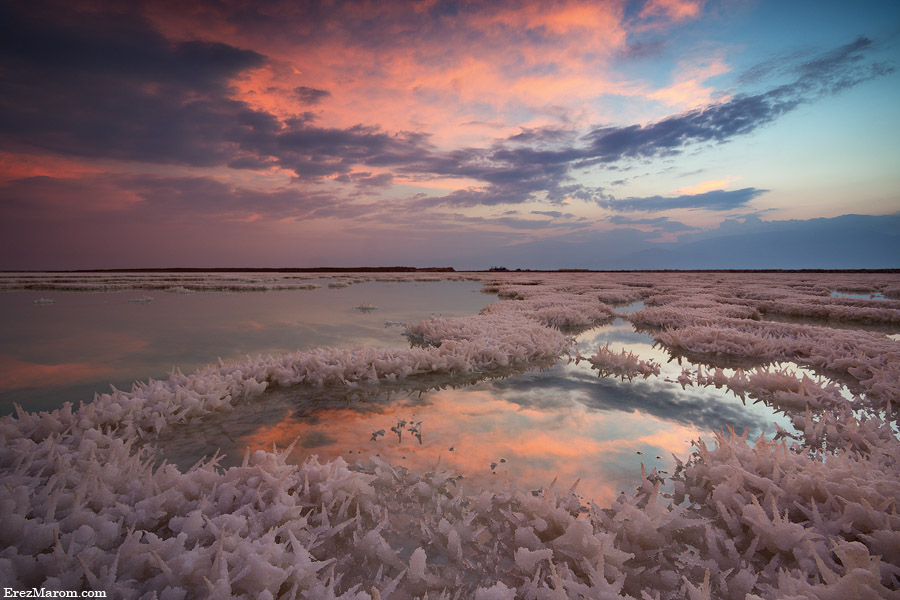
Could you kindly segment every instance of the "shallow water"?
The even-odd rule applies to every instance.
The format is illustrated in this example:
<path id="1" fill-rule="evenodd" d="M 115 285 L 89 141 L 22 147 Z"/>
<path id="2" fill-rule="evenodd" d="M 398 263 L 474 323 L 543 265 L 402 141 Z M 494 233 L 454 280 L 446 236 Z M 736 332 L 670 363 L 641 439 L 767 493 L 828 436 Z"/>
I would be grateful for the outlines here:
<path id="1" fill-rule="evenodd" d="M 419 471 L 440 464 L 461 473 L 470 487 L 497 487 L 509 478 L 527 490 L 545 488 L 556 478 L 558 487 L 568 488 L 580 479 L 577 492 L 601 504 L 639 483 L 640 463 L 665 475 L 675 470 L 673 455 L 686 456 L 696 440 L 722 429 L 748 430 L 750 439 L 775 433 L 773 423 L 791 431 L 789 419 L 761 403 L 747 405 L 730 393 L 712 388 L 683 387 L 676 382 L 684 366 L 696 370 L 696 365 L 675 360 L 622 317 L 611 322 L 577 334 L 570 355 L 589 357 L 606 345 L 661 364 L 660 377 L 627 381 L 600 377 L 587 361 L 564 360 L 525 372 L 493 372 L 478 377 L 418 376 L 401 382 L 317 388 L 308 386 L 271 390 L 232 411 L 176 427 L 159 439 L 159 457 L 185 469 L 217 452 L 224 453 L 223 466 L 239 464 L 245 450 L 288 446 L 297 441 L 291 458 L 299 462 L 314 454 L 324 461 L 341 456 L 351 464 L 375 455 Z M 330 288 L 337 281 L 323 278 L 320 289 L 247 293 L 81 292 L 11 292 L 0 294 L 0 310 L 6 335 L 0 343 L 0 372 L 6 373 L 0 398 L 7 413 L 17 401 L 30 410 L 49 410 L 67 401 L 86 401 L 112 383 L 124 389 L 134 380 L 163 376 L 175 365 L 187 372 L 218 359 L 237 360 L 246 355 L 277 354 L 316 347 L 362 345 L 400 348 L 408 345 L 403 324 L 434 315 L 472 315 L 494 300 L 474 282 L 405 283 L 365 282 Z M 643 307 L 639 301 L 615 310 L 625 316 Z M 33 304 L 39 297 L 55 300 L 52 304 Z"/>
<path id="2" fill-rule="evenodd" d="M 139 291 L 90 293 L 47 290 L 0 293 L 0 415 L 12 413 L 14 401 L 30 411 L 56 409 L 64 402 L 90 402 L 95 392 L 108 392 L 110 383 L 120 389 L 129 389 L 134 381 L 165 377 L 175 366 L 187 373 L 222 358 L 227 361 L 255 355 L 276 355 L 322 346 L 346 347 L 361 344 L 380 347 L 407 347 L 402 322 L 423 320 L 434 314 L 462 316 L 475 314 L 495 298 L 481 293 L 481 286 L 473 282 L 447 281 L 437 282 L 355 283 L 345 288 L 329 288 L 327 278 L 320 289 L 238 293 L 201 292 L 189 294 Z M 40 298 L 53 300 L 53 304 L 34 304 Z M 358 310 L 364 303 L 378 308 Z"/>
<path id="3" fill-rule="evenodd" d="M 465 484 L 479 488 L 502 486 L 508 476 L 522 489 L 545 489 L 556 478 L 558 488 L 567 489 L 580 480 L 576 490 L 583 498 L 603 503 L 640 483 L 640 465 L 671 473 L 676 465 L 672 455 L 685 456 L 699 437 L 710 439 L 712 431 L 733 428 L 740 432 L 749 429 L 750 438 L 774 434 L 773 422 L 792 430 L 788 419 L 762 404 L 746 405 L 729 393 L 710 388 L 683 388 L 673 380 L 682 370 L 675 362 L 663 366 L 663 377 L 625 381 L 599 377 L 586 361 L 578 363 L 563 360 L 553 366 L 471 382 L 463 378 L 416 377 L 401 383 L 317 388 L 305 386 L 274 390 L 226 415 L 218 415 L 197 424 L 177 427 L 158 441 L 161 456 L 185 469 L 220 448 L 226 455 L 221 465 L 240 464 L 244 450 L 283 448 L 297 441 L 291 457 L 298 462 L 314 454 L 324 461 L 341 456 L 351 464 L 374 455 L 417 470 L 428 470 L 439 464 L 463 474 Z M 584 355 L 595 353 L 600 345 L 629 349 L 643 357 L 664 361 L 668 356 L 646 334 L 636 333 L 628 321 L 620 319 L 578 335 L 575 347 Z"/>
<path id="4" fill-rule="evenodd" d="M 871 293 L 863 294 L 851 293 L 835 292 L 831 292 L 830 296 L 833 297 L 848 298 L 872 300 L 891 300 L 880 293 Z"/>
<path id="5" fill-rule="evenodd" d="M 616 307 L 615 311 L 619 314 L 630 314 L 644 309 L 645 305 L 643 301 L 638 301 L 627 305 L 626 306 Z"/>

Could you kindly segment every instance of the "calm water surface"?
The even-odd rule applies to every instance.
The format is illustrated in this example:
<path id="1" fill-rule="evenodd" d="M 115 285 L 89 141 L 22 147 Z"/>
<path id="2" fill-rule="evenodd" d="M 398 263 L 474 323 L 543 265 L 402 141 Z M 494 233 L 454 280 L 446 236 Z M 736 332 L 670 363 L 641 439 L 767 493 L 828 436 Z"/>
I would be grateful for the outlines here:
<path id="1" fill-rule="evenodd" d="M 640 463 L 665 473 L 674 471 L 674 454 L 684 459 L 695 441 L 723 428 L 749 429 L 752 438 L 774 431 L 773 421 L 789 429 L 789 420 L 761 404 L 746 405 L 723 390 L 683 388 L 674 381 L 682 369 L 644 333 L 636 333 L 629 322 L 619 319 L 576 336 L 576 348 L 586 357 L 607 343 L 662 364 L 662 377 L 627 381 L 599 377 L 587 362 L 565 361 L 524 372 L 499 371 L 478 377 L 419 376 L 400 382 L 347 386 L 275 388 L 225 414 L 214 414 L 196 423 L 174 427 L 158 441 L 159 456 L 184 468 L 218 451 L 226 455 L 221 465 L 239 464 L 245 450 L 295 445 L 292 458 L 298 462 L 316 454 L 322 461 L 341 457 L 351 464 L 375 456 L 418 470 L 444 466 L 464 475 L 464 486 L 501 487 L 508 478 L 527 491 L 547 488 L 556 477 L 558 488 L 567 489 L 580 480 L 576 490 L 586 498 L 605 503 L 640 481 Z M 90 293 L 12 292 L 1 294 L 0 399 L 5 413 L 17 402 L 30 410 L 51 410 L 65 401 L 87 401 L 111 383 L 127 389 L 132 381 L 164 376 L 174 365 L 187 372 L 217 359 L 238 360 L 247 355 L 276 354 L 320 346 L 408 347 L 401 323 L 417 321 L 434 314 L 470 316 L 495 299 L 473 282 L 407 283 L 360 282 L 343 289 L 328 288 L 326 279 L 321 289 L 262 293 L 153 294 L 154 302 L 137 303 L 143 292 Z M 54 299 L 54 304 L 34 305 L 40 297 Z M 619 310 L 623 314 L 640 308 L 639 303 Z M 364 303 L 377 308 L 359 310 Z"/>
<path id="2" fill-rule="evenodd" d="M 145 291 L 89 293 L 91 292 L 0 292 L 0 412 L 9 414 L 15 402 L 30 410 L 51 410 L 67 402 L 91 401 L 95 392 L 108 392 L 110 384 L 129 390 L 133 381 L 165 377 L 175 366 L 187 373 L 217 360 L 239 360 L 248 355 L 274 355 L 323 346 L 349 346 L 408 347 L 401 323 L 418 321 L 433 315 L 458 316 L 473 315 L 496 298 L 480 292 L 481 286 L 473 282 L 364 282 L 337 289 L 326 287 L 335 280 L 322 280 L 320 289 L 237 293 L 151 293 L 152 302 L 134 302 L 148 297 Z M 52 299 L 53 304 L 34 304 L 39 298 Z M 376 306 L 375 310 L 358 310 L 363 303 Z"/>
<path id="3" fill-rule="evenodd" d="M 885 300 L 891 300 L 880 293 L 859 294 L 853 293 L 831 292 L 830 297 L 849 298 L 858 299 Z"/>
<path id="4" fill-rule="evenodd" d="M 268 449 L 294 444 L 293 458 L 299 462 L 315 454 L 321 461 L 343 457 L 350 465 L 374 455 L 419 471 L 444 466 L 465 475 L 464 484 L 477 488 L 497 487 L 512 479 L 520 489 L 546 489 L 556 477 L 557 488 L 568 489 L 578 481 L 576 491 L 588 499 L 606 503 L 622 490 L 639 484 L 641 465 L 671 473 L 675 465 L 673 453 L 683 459 L 691 452 L 693 440 L 711 438 L 713 431 L 732 427 L 741 432 L 748 428 L 751 439 L 774 432 L 773 421 L 790 430 L 790 421 L 762 404 L 746 404 L 722 390 L 683 388 L 674 381 L 682 366 L 667 361 L 665 351 L 653 348 L 649 336 L 635 332 L 629 322 L 618 320 L 578 336 L 576 345 L 584 356 L 609 343 L 663 363 L 663 378 L 626 381 L 599 377 L 589 364 L 562 361 L 546 368 L 517 373 L 497 373 L 497 377 L 479 380 L 442 377 L 418 377 L 392 384 L 274 389 L 230 414 L 218 415 L 201 423 L 177 427 L 159 441 L 162 456 L 185 469 L 219 449 L 226 455 L 221 465 L 239 465 L 245 450 Z"/>

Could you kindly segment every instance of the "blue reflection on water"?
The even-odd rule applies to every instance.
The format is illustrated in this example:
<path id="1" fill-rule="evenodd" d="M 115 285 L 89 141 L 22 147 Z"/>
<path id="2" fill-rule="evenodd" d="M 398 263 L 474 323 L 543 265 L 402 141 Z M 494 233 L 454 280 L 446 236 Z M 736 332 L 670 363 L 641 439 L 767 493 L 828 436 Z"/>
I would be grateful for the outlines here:
<path id="1" fill-rule="evenodd" d="M 863 294 L 853 293 L 831 292 L 830 297 L 849 298 L 858 299 L 873 300 L 891 300 L 880 293 L 869 293 Z"/>

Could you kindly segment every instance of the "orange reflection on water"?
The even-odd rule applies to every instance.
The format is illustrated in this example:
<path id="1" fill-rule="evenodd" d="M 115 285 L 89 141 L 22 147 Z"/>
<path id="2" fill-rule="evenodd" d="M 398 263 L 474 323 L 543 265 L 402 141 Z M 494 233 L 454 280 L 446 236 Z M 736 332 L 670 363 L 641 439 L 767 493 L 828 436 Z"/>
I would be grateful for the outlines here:
<path id="1" fill-rule="evenodd" d="M 92 380 L 101 377 L 111 377 L 115 370 L 108 366 L 85 362 L 71 362 L 56 364 L 46 364 L 24 361 L 10 355 L 0 355 L 0 391 L 5 391 L 36 386 L 46 386 L 69 385 Z"/>
<path id="2" fill-rule="evenodd" d="M 640 464 L 669 470 L 674 465 L 670 452 L 684 456 L 690 445 L 681 443 L 699 436 L 695 429 L 638 412 L 590 410 L 579 403 L 566 399 L 541 409 L 525 408 L 503 397 L 503 387 L 473 388 L 447 389 L 427 393 L 421 400 L 413 398 L 391 403 L 350 401 L 344 406 L 313 407 L 304 399 L 299 409 L 277 423 L 260 427 L 235 439 L 237 447 L 251 450 L 284 447 L 297 441 L 292 458 L 299 462 L 314 454 L 321 460 L 332 460 L 340 456 L 352 464 L 376 455 L 395 465 L 401 465 L 417 471 L 427 471 L 439 465 L 462 474 L 467 488 L 498 488 L 509 478 L 523 491 L 549 486 L 556 479 L 556 489 L 567 489 L 580 479 L 576 491 L 587 499 L 602 503 L 611 501 L 619 491 L 639 484 Z"/>
<path id="3" fill-rule="evenodd" d="M 691 441 L 701 438 L 702 433 L 695 428 L 679 427 L 675 427 L 661 430 L 651 435 L 639 437 L 637 442 L 652 445 L 661 451 L 679 456 L 684 456 L 689 452 L 692 446 Z"/>

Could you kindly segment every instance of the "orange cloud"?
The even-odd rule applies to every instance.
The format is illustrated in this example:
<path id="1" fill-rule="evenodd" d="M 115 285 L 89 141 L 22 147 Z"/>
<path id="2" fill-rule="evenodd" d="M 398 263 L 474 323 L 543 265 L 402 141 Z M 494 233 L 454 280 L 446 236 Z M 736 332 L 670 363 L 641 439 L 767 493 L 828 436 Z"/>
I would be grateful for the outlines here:
<path id="1" fill-rule="evenodd" d="M 723 59 L 716 57 L 711 58 L 704 58 L 695 63 L 688 63 L 680 65 L 676 72 L 674 83 L 667 87 L 648 94 L 649 98 L 660 101 L 670 106 L 675 106 L 686 109 L 692 108 L 712 102 L 715 89 L 702 84 L 709 78 L 729 72 L 730 69 Z"/>
<path id="2" fill-rule="evenodd" d="M 291 25 L 292 36 L 229 22 L 226 12 L 204 7 L 204 14 L 165 12 L 165 7 L 152 7 L 151 19 L 166 35 L 185 40 L 197 36 L 255 49 L 269 57 L 269 63 L 234 80 L 235 98 L 285 119 L 309 111 L 317 115 L 319 126 L 349 127 L 361 123 L 376 124 L 388 131 L 428 131 L 438 146 L 484 143 L 499 134 L 495 129 L 460 128 L 461 124 L 490 120 L 505 123 L 511 132 L 522 121 L 523 112 L 541 110 L 565 97 L 567 113 L 588 108 L 587 102 L 601 93 L 619 93 L 622 86 L 607 70 L 610 57 L 625 46 L 627 36 L 622 3 L 569 2 L 531 3 L 513 7 L 484 5 L 473 11 L 462 11 L 444 23 L 423 15 L 435 8 L 426 2 L 410 7 L 384 3 L 358 5 L 352 12 L 336 10 L 320 16 L 316 30 L 311 30 L 291 3 L 271 4 L 263 12 Z M 318 104 L 307 106 L 298 100 L 293 90 L 302 86 L 331 93 Z M 381 28 L 360 38 L 354 33 L 370 19 L 377 19 Z M 532 43 L 535 36 L 545 42 Z"/>
<path id="3" fill-rule="evenodd" d="M 580 435 L 568 435 L 563 437 L 551 435 L 545 432 L 530 433 L 527 437 L 510 440 L 509 448 L 522 456 L 543 457 L 551 457 L 569 460 L 583 457 L 587 454 L 598 454 L 620 450 L 622 444 L 617 440 L 610 440 L 602 442 Z"/>
<path id="4" fill-rule="evenodd" d="M 692 446 L 690 440 L 698 439 L 705 434 L 694 428 L 690 428 L 682 426 L 670 424 L 667 428 L 663 428 L 650 435 L 643 436 L 637 439 L 637 442 L 655 447 L 666 453 L 682 457 L 688 454 Z"/>
<path id="5" fill-rule="evenodd" d="M 67 178 L 99 173 L 103 170 L 95 164 L 63 157 L 48 155 L 37 155 L 17 153 L 0 152 L 0 182 L 16 179 L 41 176 Z"/>
<path id="6" fill-rule="evenodd" d="M 672 191 L 672 194 L 681 195 L 695 195 L 704 193 L 715 190 L 720 190 L 724 189 L 730 184 L 740 179 L 740 177 L 729 176 L 722 179 L 711 180 L 702 182 L 692 186 L 686 186 Z"/>

